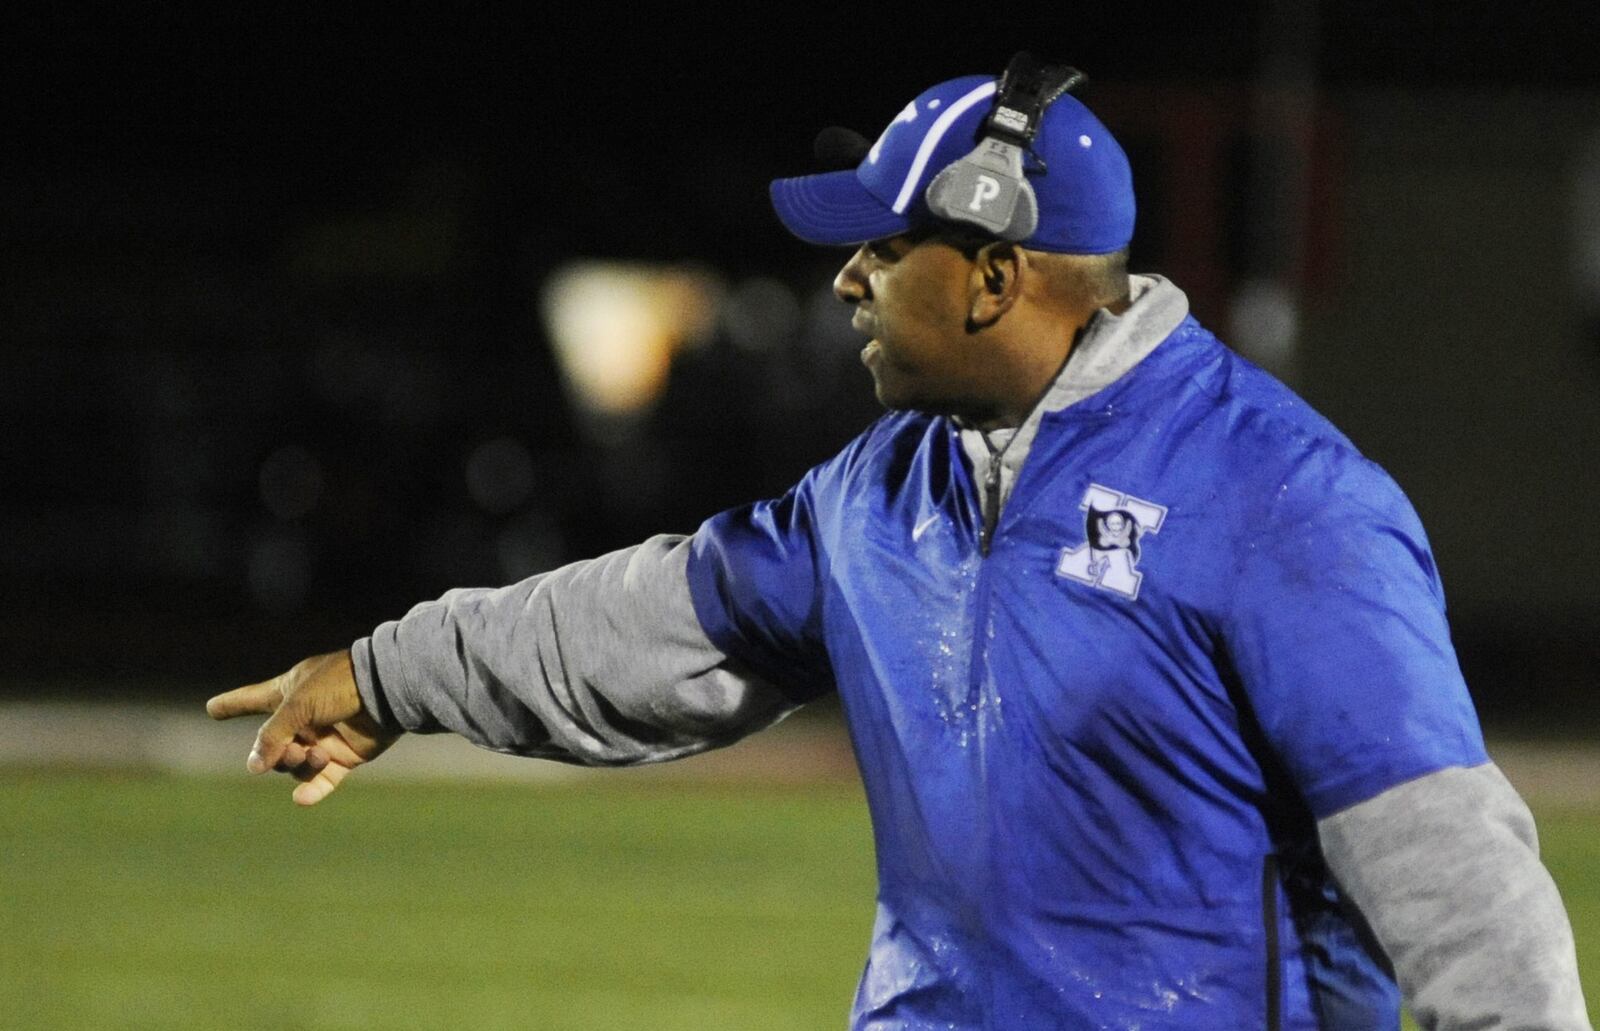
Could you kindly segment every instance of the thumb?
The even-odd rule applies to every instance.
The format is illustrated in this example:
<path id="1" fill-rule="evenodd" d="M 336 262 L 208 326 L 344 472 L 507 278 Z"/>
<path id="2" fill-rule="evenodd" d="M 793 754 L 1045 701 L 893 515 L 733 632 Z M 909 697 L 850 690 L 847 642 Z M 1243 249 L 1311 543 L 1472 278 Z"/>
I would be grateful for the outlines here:
<path id="1" fill-rule="evenodd" d="M 301 731 L 309 729 L 311 723 L 301 715 L 302 707 L 292 696 L 284 701 L 259 729 L 251 752 L 247 760 L 247 769 L 255 775 L 274 768 L 282 757 L 288 746 Z"/>

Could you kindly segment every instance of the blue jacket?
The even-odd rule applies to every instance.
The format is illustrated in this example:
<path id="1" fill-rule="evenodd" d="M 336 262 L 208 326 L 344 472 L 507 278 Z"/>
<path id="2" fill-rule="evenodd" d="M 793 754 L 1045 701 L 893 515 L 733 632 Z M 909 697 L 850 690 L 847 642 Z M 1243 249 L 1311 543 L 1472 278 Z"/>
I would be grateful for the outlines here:
<path id="1" fill-rule="evenodd" d="M 909 412 L 887 415 L 780 499 L 722 513 L 693 537 L 687 579 L 701 627 L 716 646 L 797 695 L 839 690 L 872 812 L 880 887 L 870 957 L 854 1003 L 854 1028 L 1362 1029 L 1398 1026 L 1399 996 L 1382 953 L 1340 897 L 1318 850 L 1315 821 L 1431 771 L 1486 762 L 1481 736 L 1448 636 L 1441 587 L 1422 527 L 1394 482 L 1289 390 L 1224 347 L 1190 316 L 1135 366 L 1097 393 L 1044 416 L 984 555 L 980 493 L 951 419 Z"/>

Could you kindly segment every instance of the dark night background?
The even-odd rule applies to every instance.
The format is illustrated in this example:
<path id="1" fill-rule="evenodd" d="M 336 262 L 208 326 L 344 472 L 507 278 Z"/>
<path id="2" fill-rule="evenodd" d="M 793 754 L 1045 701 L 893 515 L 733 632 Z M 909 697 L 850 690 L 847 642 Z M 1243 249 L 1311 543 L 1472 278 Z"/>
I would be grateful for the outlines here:
<path id="1" fill-rule="evenodd" d="M 810 170 L 811 136 L 836 122 L 873 134 L 922 88 L 949 76 L 1000 68 L 1024 47 L 1086 68 L 1094 82 L 1086 97 L 1130 150 L 1142 204 L 1133 265 L 1173 276 L 1203 320 L 1237 344 L 1289 297 L 1300 322 L 1285 374 L 1408 490 L 1433 537 L 1469 682 L 1490 719 L 1587 714 L 1600 650 L 1600 553 L 1589 531 L 1600 496 L 1600 288 L 1579 257 L 1600 205 L 1600 3 L 1321 3 L 1248 4 L 694 7 L 402 5 L 237 11 L 170 4 L 7 6 L 0 22 L 0 666 L 11 692 L 132 694 L 266 677 L 303 655 L 336 647 L 452 586 L 500 582 L 664 531 L 686 532 L 719 508 L 779 491 L 857 432 L 876 412 L 845 314 L 824 292 L 842 255 L 790 240 L 766 205 L 767 180 Z M 565 389 L 540 311 L 541 286 L 573 259 L 688 265 L 719 286 L 715 328 L 703 347 L 679 352 L 664 394 L 637 418 L 596 422 Z"/>

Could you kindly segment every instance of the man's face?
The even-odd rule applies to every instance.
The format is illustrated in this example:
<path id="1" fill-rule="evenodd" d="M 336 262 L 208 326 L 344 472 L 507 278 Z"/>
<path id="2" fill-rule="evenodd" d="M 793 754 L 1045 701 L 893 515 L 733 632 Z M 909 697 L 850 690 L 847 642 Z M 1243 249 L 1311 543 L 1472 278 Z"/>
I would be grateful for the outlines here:
<path id="1" fill-rule="evenodd" d="M 892 409 L 913 409 L 941 413 L 977 414 L 986 406 L 978 395 L 982 342 L 968 333 L 968 291 L 974 263 L 957 248 L 935 239 L 906 234 L 863 244 L 839 272 L 834 281 L 835 295 L 856 307 L 852 325 L 871 338 L 861 357 L 873 377 L 879 402 Z"/>

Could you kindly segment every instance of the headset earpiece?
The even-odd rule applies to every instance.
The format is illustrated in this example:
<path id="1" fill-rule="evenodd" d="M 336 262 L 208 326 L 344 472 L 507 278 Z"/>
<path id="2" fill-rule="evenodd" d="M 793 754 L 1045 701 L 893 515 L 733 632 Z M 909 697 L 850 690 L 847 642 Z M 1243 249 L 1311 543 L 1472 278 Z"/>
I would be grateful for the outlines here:
<path id="1" fill-rule="evenodd" d="M 925 195 L 931 214 L 946 220 L 976 226 L 1004 240 L 1019 241 L 1033 235 L 1038 219 L 1037 200 L 1026 178 L 1025 162 L 1045 111 L 1053 100 L 1087 81 L 1082 71 L 1062 65 L 1042 65 L 1030 54 L 1022 51 L 1013 57 L 1001 81 L 993 109 L 984 124 L 983 135 L 974 151 L 943 169 L 929 184 Z"/>

